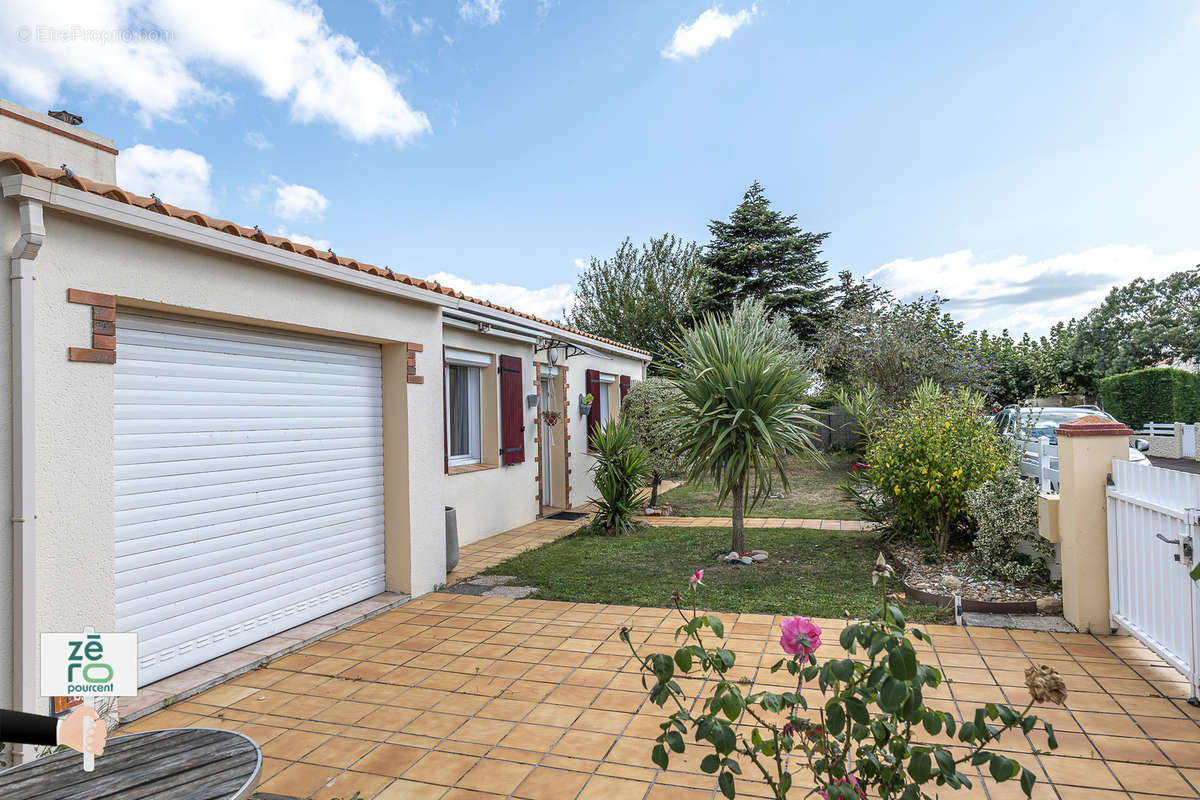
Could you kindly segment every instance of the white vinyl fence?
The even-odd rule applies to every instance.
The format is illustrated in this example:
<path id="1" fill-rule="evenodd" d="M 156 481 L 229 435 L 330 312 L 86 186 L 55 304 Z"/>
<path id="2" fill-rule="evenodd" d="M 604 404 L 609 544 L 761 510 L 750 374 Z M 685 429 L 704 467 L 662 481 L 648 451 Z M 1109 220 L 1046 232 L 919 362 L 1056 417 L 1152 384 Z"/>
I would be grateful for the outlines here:
<path id="1" fill-rule="evenodd" d="M 1196 548 L 1200 534 L 1200 475 L 1155 467 L 1137 466 L 1125 460 L 1113 460 L 1112 483 L 1107 489 L 1110 599 L 1111 619 L 1188 677 L 1194 697 L 1200 692 L 1200 584 L 1188 575 L 1196 563 Z"/>

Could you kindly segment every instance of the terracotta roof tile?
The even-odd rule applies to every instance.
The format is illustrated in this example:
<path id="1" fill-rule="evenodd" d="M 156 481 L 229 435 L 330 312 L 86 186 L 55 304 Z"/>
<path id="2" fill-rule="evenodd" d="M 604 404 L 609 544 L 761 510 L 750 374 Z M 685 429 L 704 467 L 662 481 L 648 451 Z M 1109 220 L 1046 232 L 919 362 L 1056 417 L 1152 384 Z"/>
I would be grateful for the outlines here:
<path id="1" fill-rule="evenodd" d="M 0 165 L 7 165 L 23 174 L 42 178 L 126 204 L 153 211 L 194 224 L 244 238 L 255 240 L 280 249 L 331 263 L 466 301 L 487 308 L 494 309 L 582 336 L 606 344 L 616 346 L 647 355 L 647 351 L 578 330 L 565 325 L 471 296 L 437 283 L 416 278 L 369 264 L 337 256 L 328 251 L 319 251 L 308 245 L 296 243 L 282 237 L 266 234 L 255 228 L 246 228 L 230 221 L 217 219 L 197 211 L 179 208 L 150 197 L 143 197 L 114 186 L 74 175 L 63 169 L 51 167 L 29 160 L 17 154 L 0 151 Z"/>

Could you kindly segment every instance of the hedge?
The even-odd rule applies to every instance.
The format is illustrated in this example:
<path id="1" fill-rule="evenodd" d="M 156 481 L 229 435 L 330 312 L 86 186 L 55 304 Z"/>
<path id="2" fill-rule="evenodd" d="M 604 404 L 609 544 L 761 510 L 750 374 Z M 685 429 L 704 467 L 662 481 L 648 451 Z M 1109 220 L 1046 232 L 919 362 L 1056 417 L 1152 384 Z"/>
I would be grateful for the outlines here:
<path id="1" fill-rule="evenodd" d="M 1200 376 L 1180 369 L 1163 367 L 1144 369 L 1111 376 L 1101 380 L 1099 386 L 1102 403 L 1106 411 L 1135 430 L 1141 429 L 1147 422 L 1175 422 L 1192 423 L 1200 421 Z"/>

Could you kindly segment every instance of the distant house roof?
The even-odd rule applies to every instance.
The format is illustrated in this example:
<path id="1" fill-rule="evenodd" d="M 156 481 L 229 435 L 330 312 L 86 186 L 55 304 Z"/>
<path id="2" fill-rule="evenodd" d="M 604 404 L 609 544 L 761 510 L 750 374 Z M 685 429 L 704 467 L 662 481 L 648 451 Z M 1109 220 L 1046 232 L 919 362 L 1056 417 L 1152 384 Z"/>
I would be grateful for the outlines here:
<path id="1" fill-rule="evenodd" d="M 230 221 L 214 218 L 197 211 L 183 209 L 163 202 L 155 197 L 144 197 L 112 185 L 100 183 L 75 175 L 66 169 L 50 167 L 13 153 L 0 151 L 0 165 L 7 165 L 24 174 L 49 180 L 83 191 L 232 235 L 256 241 L 291 252 L 462 300 L 484 307 L 498 310 L 600 342 L 649 356 L 649 352 L 617 341 L 598 336 L 479 298 L 472 297 L 437 282 L 416 278 L 382 267 L 339 256 L 331 251 L 324 251 L 278 236 L 268 234 L 255 227 L 247 228 Z"/>

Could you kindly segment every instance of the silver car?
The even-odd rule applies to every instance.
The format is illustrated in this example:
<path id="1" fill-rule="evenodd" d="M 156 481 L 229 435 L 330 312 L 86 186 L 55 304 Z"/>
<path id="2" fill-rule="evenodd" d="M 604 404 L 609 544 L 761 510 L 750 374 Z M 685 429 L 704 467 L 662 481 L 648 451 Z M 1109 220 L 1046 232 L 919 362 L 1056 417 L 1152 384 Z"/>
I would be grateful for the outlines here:
<path id="1" fill-rule="evenodd" d="M 1020 469 L 1023 476 L 1042 482 L 1043 474 L 1049 491 L 1058 491 L 1058 457 L 1056 428 L 1063 424 L 1089 415 L 1114 420 L 1111 415 L 1094 407 L 1030 407 L 1008 406 L 994 415 L 993 420 L 1004 437 L 1021 447 Z M 1133 447 L 1129 447 L 1129 461 L 1142 466 L 1150 466 L 1150 462 L 1144 453 L 1150 445 L 1143 439 L 1136 439 Z M 1046 464 L 1042 463 L 1042 436 L 1047 439 L 1045 444 Z"/>

